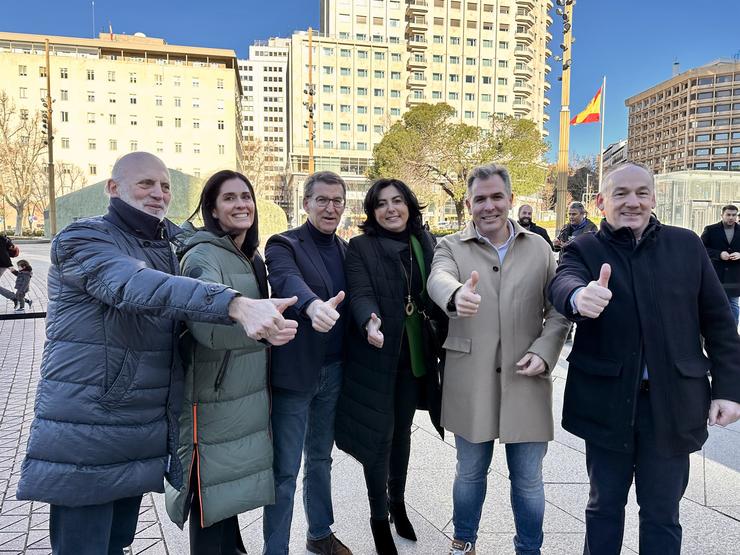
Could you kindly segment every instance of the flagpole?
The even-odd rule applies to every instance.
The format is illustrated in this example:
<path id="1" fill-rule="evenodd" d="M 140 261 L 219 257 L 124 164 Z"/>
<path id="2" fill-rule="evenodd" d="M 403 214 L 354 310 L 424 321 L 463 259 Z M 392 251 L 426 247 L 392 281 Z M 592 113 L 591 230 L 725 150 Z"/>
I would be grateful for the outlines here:
<path id="1" fill-rule="evenodd" d="M 603 173 L 603 164 L 604 142 L 605 111 L 606 78 L 604 75 L 602 86 L 600 114 L 601 127 L 600 140 L 599 163 L 599 189 L 601 189 L 601 185 Z"/>

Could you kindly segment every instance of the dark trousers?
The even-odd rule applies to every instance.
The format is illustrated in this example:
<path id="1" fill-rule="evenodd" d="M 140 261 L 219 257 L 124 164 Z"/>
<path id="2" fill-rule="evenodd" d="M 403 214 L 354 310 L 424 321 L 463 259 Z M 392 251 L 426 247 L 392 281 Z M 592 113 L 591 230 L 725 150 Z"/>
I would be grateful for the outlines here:
<path id="1" fill-rule="evenodd" d="M 378 457 L 375 463 L 369 466 L 364 466 L 364 471 L 371 512 L 371 518 L 378 520 L 384 520 L 388 518 L 388 502 L 399 503 L 404 503 L 405 489 L 410 451 L 411 437 L 411 427 L 419 396 L 420 380 L 414 377 L 409 368 L 402 367 L 398 370 L 395 387 L 394 412 L 394 425 L 392 442 L 390 451 Z"/>
<path id="2" fill-rule="evenodd" d="M 590 482 L 590 493 L 586 513 L 586 536 L 584 550 L 584 555 L 619 555 L 622 545 L 626 502 L 634 475 L 639 513 L 639 551 L 641 555 L 680 555 L 682 529 L 679 523 L 679 503 L 686 489 L 689 475 L 689 455 L 666 456 L 656 450 L 649 393 L 642 391 L 639 395 L 635 425 L 635 449 L 633 453 L 623 453 L 599 447 L 590 442 L 586 442 L 586 461 Z"/>
<path id="3" fill-rule="evenodd" d="M 191 483 L 192 498 L 190 503 L 189 526 L 190 555 L 232 555 L 240 553 L 246 553 L 240 533 L 237 514 L 206 527 L 201 527 L 201 508 L 199 492 L 197 481 L 197 459 L 193 469 Z"/>
<path id="4" fill-rule="evenodd" d="M 104 504 L 78 507 L 70 507 L 55 505 L 50 506 L 50 540 L 53 555 L 121 555 L 124 548 L 132 544 L 134 540 L 142 496 L 137 496 L 118 500 Z"/>

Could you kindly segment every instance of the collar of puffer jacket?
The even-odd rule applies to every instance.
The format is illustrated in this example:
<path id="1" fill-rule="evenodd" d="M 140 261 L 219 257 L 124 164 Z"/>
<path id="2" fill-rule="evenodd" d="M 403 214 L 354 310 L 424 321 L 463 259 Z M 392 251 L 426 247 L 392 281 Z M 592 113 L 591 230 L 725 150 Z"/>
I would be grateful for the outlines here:
<path id="1" fill-rule="evenodd" d="M 160 220 L 156 217 L 139 210 L 130 205 L 118 198 L 111 198 L 107 214 L 103 217 L 118 227 L 140 238 L 149 240 L 168 239 L 177 234 L 179 228 L 167 220 Z"/>

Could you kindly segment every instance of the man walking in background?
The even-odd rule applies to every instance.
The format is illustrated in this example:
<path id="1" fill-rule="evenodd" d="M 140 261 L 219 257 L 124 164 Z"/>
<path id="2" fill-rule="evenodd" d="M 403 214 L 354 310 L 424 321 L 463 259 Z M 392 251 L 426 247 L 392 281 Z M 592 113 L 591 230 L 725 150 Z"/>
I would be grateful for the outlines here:
<path id="1" fill-rule="evenodd" d="M 738 215 L 738 207 L 734 205 L 727 205 L 722 208 L 721 221 L 706 227 L 702 233 L 701 238 L 721 283 L 727 295 L 735 321 L 735 327 L 737 327 L 740 314 L 740 228 L 737 223 Z"/>

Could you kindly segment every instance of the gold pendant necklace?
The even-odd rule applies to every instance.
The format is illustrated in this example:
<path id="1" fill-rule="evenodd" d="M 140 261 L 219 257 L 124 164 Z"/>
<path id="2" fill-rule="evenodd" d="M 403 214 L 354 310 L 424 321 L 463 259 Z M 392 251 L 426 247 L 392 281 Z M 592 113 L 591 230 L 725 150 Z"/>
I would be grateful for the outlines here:
<path id="1" fill-rule="evenodd" d="M 405 308 L 405 312 L 407 316 L 411 316 L 415 311 L 415 306 L 412 299 L 411 292 L 411 285 L 413 273 L 413 252 L 410 241 L 409 244 L 409 250 L 410 270 L 407 274 L 405 267 L 401 265 L 407 284 L 407 292 Z"/>

